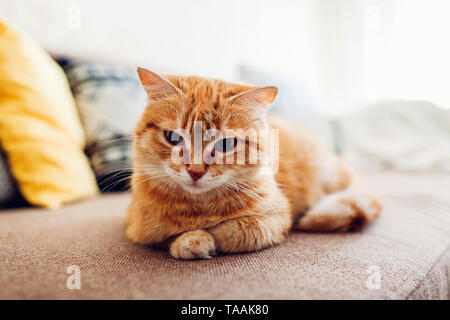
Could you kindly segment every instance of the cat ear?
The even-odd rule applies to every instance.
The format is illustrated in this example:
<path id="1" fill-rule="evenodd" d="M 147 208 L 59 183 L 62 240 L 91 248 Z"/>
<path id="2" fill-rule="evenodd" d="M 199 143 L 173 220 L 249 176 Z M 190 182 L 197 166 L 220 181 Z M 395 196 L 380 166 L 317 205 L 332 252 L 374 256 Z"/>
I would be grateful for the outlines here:
<path id="1" fill-rule="evenodd" d="M 267 86 L 269 87 L 264 87 L 252 89 L 236 95 L 229 98 L 232 103 L 238 105 L 245 107 L 262 107 L 263 110 L 268 110 L 271 105 L 275 99 L 278 92 L 278 88 L 274 86 Z"/>
<path id="2" fill-rule="evenodd" d="M 156 73 L 143 68 L 138 68 L 137 72 L 141 82 L 144 88 L 147 93 L 149 100 L 153 100 L 155 101 L 168 96 L 175 94 L 180 94 L 182 93 L 180 89 L 176 87 L 169 81 L 160 75 Z"/>

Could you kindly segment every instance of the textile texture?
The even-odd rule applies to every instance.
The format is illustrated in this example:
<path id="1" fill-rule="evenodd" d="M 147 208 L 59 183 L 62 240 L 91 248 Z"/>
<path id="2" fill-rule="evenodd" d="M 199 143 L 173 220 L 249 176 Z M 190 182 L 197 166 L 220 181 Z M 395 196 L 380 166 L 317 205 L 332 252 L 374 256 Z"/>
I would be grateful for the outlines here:
<path id="1" fill-rule="evenodd" d="M 132 148 L 131 144 L 134 128 L 147 103 L 147 96 L 140 83 L 135 68 L 104 64 L 95 62 L 67 61 L 62 60 L 60 63 L 67 74 L 76 103 L 81 116 L 86 136 L 86 151 L 89 157 L 100 187 L 103 192 L 127 189 L 131 171 L 132 155 Z"/>
<path id="2" fill-rule="evenodd" d="M 110 194 L 66 206 L 54 212 L 37 209 L 7 210 L 0 213 L 0 298 L 7 299 L 259 299 L 449 299 L 449 278 L 450 255 L 449 250 L 450 222 L 449 175 L 433 174 L 405 174 L 389 172 L 373 172 L 364 174 L 363 179 L 383 196 L 385 208 L 378 220 L 361 232 L 340 234 L 321 234 L 292 232 L 285 244 L 252 253 L 224 255 L 209 260 L 185 261 L 175 260 L 166 252 L 130 243 L 124 236 L 125 216 L 130 197 L 127 193 Z M 72 265 L 79 266 L 81 274 L 81 290 L 66 288 L 67 268 Z"/>

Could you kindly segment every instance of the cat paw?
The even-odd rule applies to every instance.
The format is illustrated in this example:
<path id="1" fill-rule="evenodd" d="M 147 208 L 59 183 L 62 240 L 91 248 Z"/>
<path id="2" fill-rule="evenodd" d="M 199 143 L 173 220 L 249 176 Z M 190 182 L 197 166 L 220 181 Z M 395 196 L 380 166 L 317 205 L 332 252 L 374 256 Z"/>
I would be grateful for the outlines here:
<path id="1" fill-rule="evenodd" d="M 188 260 L 193 259 L 207 259 L 212 258 L 213 255 L 216 255 L 214 239 L 207 231 L 203 230 L 197 230 L 193 231 L 189 231 L 184 233 L 174 240 L 170 246 L 170 253 L 174 258 L 179 259 L 184 259 Z"/>

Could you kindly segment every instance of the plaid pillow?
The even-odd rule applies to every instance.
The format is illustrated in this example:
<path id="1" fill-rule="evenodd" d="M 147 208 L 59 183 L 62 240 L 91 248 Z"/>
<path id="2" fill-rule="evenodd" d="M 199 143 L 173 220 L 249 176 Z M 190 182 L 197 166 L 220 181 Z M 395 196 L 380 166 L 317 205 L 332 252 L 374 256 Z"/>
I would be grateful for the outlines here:
<path id="1" fill-rule="evenodd" d="M 60 61 L 67 74 L 71 87 L 85 130 L 87 143 L 86 150 L 97 178 L 100 188 L 103 192 L 127 189 L 131 170 L 132 150 L 131 145 L 133 130 L 146 105 L 147 97 L 138 79 L 136 71 L 132 68 L 111 66 L 99 63 L 70 61 Z"/>

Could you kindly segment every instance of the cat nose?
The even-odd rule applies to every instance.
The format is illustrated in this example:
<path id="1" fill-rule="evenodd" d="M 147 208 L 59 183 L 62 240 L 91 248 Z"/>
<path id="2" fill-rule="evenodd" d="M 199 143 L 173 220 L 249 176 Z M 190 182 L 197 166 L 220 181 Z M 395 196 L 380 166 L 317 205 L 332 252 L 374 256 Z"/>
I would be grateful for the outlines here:
<path id="1" fill-rule="evenodd" d="M 200 179 L 206 172 L 206 170 L 205 166 L 200 166 L 192 165 L 187 168 L 187 172 L 188 172 L 192 179 L 192 180 L 196 181 Z"/>
<path id="2" fill-rule="evenodd" d="M 192 180 L 196 181 L 200 179 L 205 173 L 205 172 L 188 171 L 189 175 L 191 176 Z"/>

